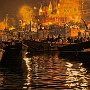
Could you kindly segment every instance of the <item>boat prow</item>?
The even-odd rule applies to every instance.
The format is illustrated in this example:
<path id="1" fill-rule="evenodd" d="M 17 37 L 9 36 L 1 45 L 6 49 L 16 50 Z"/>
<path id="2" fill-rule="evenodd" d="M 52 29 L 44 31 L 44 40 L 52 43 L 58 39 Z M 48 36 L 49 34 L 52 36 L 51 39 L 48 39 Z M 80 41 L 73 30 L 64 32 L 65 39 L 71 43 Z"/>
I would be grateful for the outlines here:
<path id="1" fill-rule="evenodd" d="M 22 63 L 22 43 L 15 43 L 15 45 L 8 45 L 3 48 L 4 51 L 2 57 L 1 56 L 0 66 L 3 67 L 12 68 L 16 68 L 17 66 L 17 68 L 21 67 Z"/>

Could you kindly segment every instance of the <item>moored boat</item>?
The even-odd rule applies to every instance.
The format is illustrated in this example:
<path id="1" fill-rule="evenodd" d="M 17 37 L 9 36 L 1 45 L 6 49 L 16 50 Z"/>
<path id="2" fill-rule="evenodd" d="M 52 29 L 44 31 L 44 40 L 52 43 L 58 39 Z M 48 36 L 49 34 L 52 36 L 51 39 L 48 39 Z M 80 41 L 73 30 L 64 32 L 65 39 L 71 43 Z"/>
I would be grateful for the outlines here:
<path id="1" fill-rule="evenodd" d="M 90 49 L 90 41 L 86 42 L 84 42 L 80 43 L 67 45 L 59 47 L 58 48 L 60 53 L 60 57 L 72 59 L 74 60 L 74 59 L 82 62 L 89 63 L 90 57 L 90 50 L 89 47 Z M 88 49 L 89 49 L 88 51 L 87 49 Z"/>
<path id="2" fill-rule="evenodd" d="M 21 67 L 22 63 L 22 43 L 20 42 L 16 42 L 15 44 L 5 45 L 3 48 L 4 52 L 1 59 L 0 64 L 0 66 L 11 68 L 16 68 L 17 66 L 17 68 Z"/>
<path id="3" fill-rule="evenodd" d="M 32 40 L 26 40 L 25 39 L 24 44 L 28 46 L 27 51 L 30 52 L 35 52 L 33 53 L 37 52 L 50 51 L 51 50 L 50 43 L 46 42 L 34 41 L 35 40 L 30 41 Z"/>
<path id="4" fill-rule="evenodd" d="M 0 61 L 1 61 L 4 51 L 3 49 L 0 49 Z"/>

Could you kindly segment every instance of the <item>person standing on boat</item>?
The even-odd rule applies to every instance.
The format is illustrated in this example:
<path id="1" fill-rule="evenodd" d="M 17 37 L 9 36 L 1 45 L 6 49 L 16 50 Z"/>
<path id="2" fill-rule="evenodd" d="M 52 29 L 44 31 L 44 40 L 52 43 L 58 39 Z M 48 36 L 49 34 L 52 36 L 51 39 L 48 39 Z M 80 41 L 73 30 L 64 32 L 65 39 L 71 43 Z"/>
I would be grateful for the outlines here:
<path id="1" fill-rule="evenodd" d="M 61 40 L 61 35 L 59 34 L 57 39 L 59 43 L 60 38 Z"/>

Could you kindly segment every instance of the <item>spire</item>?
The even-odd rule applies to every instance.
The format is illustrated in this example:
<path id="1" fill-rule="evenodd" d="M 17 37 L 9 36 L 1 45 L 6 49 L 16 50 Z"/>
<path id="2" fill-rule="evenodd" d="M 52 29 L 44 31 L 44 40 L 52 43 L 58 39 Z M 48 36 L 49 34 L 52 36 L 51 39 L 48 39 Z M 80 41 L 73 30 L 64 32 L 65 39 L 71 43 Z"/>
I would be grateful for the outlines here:
<path id="1" fill-rule="evenodd" d="M 60 14 L 60 0 L 55 2 L 57 2 L 56 11 L 57 9 L 57 14 Z"/>
<path id="2" fill-rule="evenodd" d="M 39 10 L 39 15 L 42 15 L 43 13 L 42 3 L 41 6 Z"/>
<path id="3" fill-rule="evenodd" d="M 52 4 L 50 0 L 48 11 L 49 14 L 53 13 L 52 12 Z"/>
<path id="4" fill-rule="evenodd" d="M 60 4 L 58 4 L 57 9 L 57 14 L 60 14 Z"/>
<path id="5" fill-rule="evenodd" d="M 8 14 L 6 14 L 5 21 L 5 28 L 8 28 Z"/>

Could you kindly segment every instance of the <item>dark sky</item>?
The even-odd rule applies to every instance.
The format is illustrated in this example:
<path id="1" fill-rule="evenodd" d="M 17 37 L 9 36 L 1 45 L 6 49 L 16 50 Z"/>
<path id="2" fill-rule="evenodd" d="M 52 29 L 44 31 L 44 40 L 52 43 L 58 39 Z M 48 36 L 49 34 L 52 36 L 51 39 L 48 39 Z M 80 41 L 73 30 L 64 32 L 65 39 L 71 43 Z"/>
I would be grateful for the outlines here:
<path id="1" fill-rule="evenodd" d="M 32 7 L 37 6 L 35 7 L 40 7 L 40 3 L 44 3 L 48 4 L 46 3 L 50 1 L 48 0 L 0 0 L 0 19 L 6 15 L 6 14 L 13 15 L 18 13 L 16 12 L 18 12 L 20 7 L 25 4 L 28 5 L 30 5 Z"/>
<path id="2" fill-rule="evenodd" d="M 35 7 L 40 7 L 41 3 L 42 3 L 46 5 L 51 1 L 49 0 L 0 0 L 0 20 L 4 18 L 6 14 L 8 14 L 12 16 L 16 15 L 18 13 L 19 9 L 19 8 L 25 4 L 30 5 L 32 7 L 37 6 Z M 86 1 L 85 4 L 86 2 L 85 6 L 89 8 L 88 9 L 90 9 L 90 0 L 84 0 Z M 90 12 L 87 16 L 87 13 L 85 17 L 90 18 Z M 54 0 L 50 0 L 52 1 Z M 86 6 L 86 4 L 87 4 L 87 5 Z M 90 11 L 90 10 L 89 10 L 89 11 Z"/>

